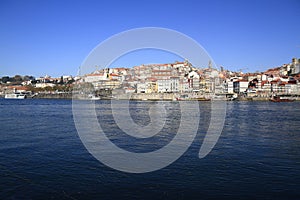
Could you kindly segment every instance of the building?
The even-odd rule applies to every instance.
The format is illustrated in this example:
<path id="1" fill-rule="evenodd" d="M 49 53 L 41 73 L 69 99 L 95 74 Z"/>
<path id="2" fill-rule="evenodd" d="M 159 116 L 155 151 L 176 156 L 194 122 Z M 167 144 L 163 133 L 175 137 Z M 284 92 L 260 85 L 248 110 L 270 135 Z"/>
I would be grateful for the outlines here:
<path id="1" fill-rule="evenodd" d="M 233 83 L 235 82 L 231 81 L 228 81 L 227 84 L 227 93 L 232 94 L 234 93 L 234 88 Z"/>
<path id="2" fill-rule="evenodd" d="M 176 93 L 179 92 L 179 88 L 180 78 L 178 77 L 170 77 L 170 92 Z"/>
<path id="3" fill-rule="evenodd" d="M 160 93 L 164 93 L 171 92 L 171 83 L 170 79 L 158 79 L 157 82 L 157 92 Z"/>
<path id="4" fill-rule="evenodd" d="M 53 87 L 57 84 L 51 83 L 46 83 L 40 82 L 42 83 L 36 83 L 35 86 L 37 88 L 44 88 L 49 87 Z"/>
<path id="5" fill-rule="evenodd" d="M 188 78 L 181 78 L 179 82 L 179 92 L 183 93 L 190 92 L 191 92 L 191 90 L 189 80 Z"/>
<path id="6" fill-rule="evenodd" d="M 147 88 L 147 84 L 145 82 L 143 83 L 137 83 L 136 88 L 137 86 L 137 93 L 146 93 Z"/>
<path id="7" fill-rule="evenodd" d="M 109 75 L 105 73 L 100 73 L 102 74 L 88 74 L 84 77 L 84 81 L 90 83 L 98 82 L 100 81 L 107 80 L 109 79 Z"/>
<path id="8" fill-rule="evenodd" d="M 248 87 L 248 81 L 244 80 L 238 80 L 234 82 L 233 83 L 233 89 L 234 93 L 235 93 L 239 94 L 247 91 Z"/>

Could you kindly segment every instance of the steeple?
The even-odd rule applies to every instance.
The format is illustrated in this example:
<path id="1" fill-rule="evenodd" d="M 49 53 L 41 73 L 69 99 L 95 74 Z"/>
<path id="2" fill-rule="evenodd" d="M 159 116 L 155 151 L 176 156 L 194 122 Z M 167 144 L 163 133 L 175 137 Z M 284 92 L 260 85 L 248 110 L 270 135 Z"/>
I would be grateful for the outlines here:
<path id="1" fill-rule="evenodd" d="M 212 63 L 210 59 L 208 65 L 209 69 L 213 68 L 212 67 Z"/>

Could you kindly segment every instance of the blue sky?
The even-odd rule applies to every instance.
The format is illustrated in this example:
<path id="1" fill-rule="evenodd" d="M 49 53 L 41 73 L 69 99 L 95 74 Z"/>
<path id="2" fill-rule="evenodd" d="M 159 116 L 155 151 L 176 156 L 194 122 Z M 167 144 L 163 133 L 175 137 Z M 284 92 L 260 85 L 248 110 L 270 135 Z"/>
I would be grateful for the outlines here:
<path id="1" fill-rule="evenodd" d="M 217 65 L 232 70 L 237 70 L 243 68 L 249 68 L 244 71 L 262 71 L 268 68 L 278 66 L 285 63 L 289 63 L 292 57 L 300 57 L 300 0 L 294 0 L 177 0 L 136 0 L 121 1 L 109 0 L 102 1 L 86 0 L 0 0 L 0 76 L 8 75 L 12 76 L 16 74 L 42 76 L 47 74 L 52 76 L 69 75 L 76 75 L 79 67 L 91 50 L 101 42 L 113 35 L 126 30 L 141 27 L 162 27 L 176 30 L 190 36 L 205 48 Z M 170 62 L 174 57 L 164 54 L 160 56 L 145 57 L 141 55 L 120 60 L 117 64 L 129 67 L 143 63 Z"/>

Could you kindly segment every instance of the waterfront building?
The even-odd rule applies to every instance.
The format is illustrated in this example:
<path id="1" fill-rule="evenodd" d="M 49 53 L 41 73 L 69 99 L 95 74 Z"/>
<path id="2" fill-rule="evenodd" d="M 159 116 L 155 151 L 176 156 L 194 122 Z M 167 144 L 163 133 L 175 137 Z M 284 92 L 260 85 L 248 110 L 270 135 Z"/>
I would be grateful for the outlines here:
<path id="1" fill-rule="evenodd" d="M 178 77 L 170 77 L 170 92 L 176 93 L 179 92 L 179 86 L 180 78 Z"/>
<path id="2" fill-rule="evenodd" d="M 157 79 L 157 92 L 160 93 L 164 93 L 171 92 L 171 83 L 170 79 Z"/>
<path id="3" fill-rule="evenodd" d="M 179 92 L 184 93 L 191 92 L 189 85 L 190 85 L 188 80 L 185 76 L 184 78 L 180 78 L 179 83 Z"/>
<path id="4" fill-rule="evenodd" d="M 40 83 L 36 83 L 35 86 L 37 88 L 44 88 L 49 87 L 53 87 L 57 84 L 51 83 L 46 83 L 42 82 Z"/>
<path id="5" fill-rule="evenodd" d="M 31 91 L 25 86 L 17 85 L 11 85 L 13 86 L 8 86 L 4 87 L 4 92 L 7 93 L 27 93 Z"/>
<path id="6" fill-rule="evenodd" d="M 146 82 L 146 93 L 157 93 L 158 89 L 157 84 L 157 80 L 153 78 L 149 78 L 151 79 L 147 79 Z"/>
<path id="7" fill-rule="evenodd" d="M 238 81 L 234 81 L 233 84 L 233 89 L 234 93 L 237 93 L 238 94 L 246 92 L 248 88 L 248 81 L 246 80 L 236 80 Z"/>
<path id="8" fill-rule="evenodd" d="M 109 76 L 107 74 L 103 73 L 98 73 L 100 74 L 88 74 L 83 78 L 84 80 L 84 82 L 92 83 L 100 81 L 107 80 L 109 79 Z"/>
<path id="9" fill-rule="evenodd" d="M 131 94 L 136 92 L 136 90 L 134 88 L 130 87 L 126 87 L 125 89 L 124 87 L 125 93 L 126 94 Z"/>
<path id="10" fill-rule="evenodd" d="M 139 82 L 141 83 L 137 83 L 136 88 L 137 86 L 137 93 L 146 93 L 147 88 L 147 84 L 144 82 Z"/>
<path id="11" fill-rule="evenodd" d="M 121 82 L 120 81 L 115 79 L 110 79 L 112 80 L 103 80 L 95 82 L 92 82 L 92 86 L 93 85 L 95 90 L 108 89 L 113 89 L 120 88 L 121 84 Z"/>
<path id="12" fill-rule="evenodd" d="M 260 91 L 264 94 L 266 95 L 264 96 L 268 96 L 269 93 L 270 95 L 272 91 L 271 87 L 271 83 L 266 80 L 261 82 L 261 87 Z"/>
<path id="13" fill-rule="evenodd" d="M 200 90 L 200 79 L 198 78 L 191 78 L 193 79 L 189 79 L 190 83 L 190 87 L 191 87 L 193 92 L 199 92 Z"/>
<path id="14" fill-rule="evenodd" d="M 228 81 L 227 84 L 227 93 L 232 94 L 234 93 L 233 82 L 234 81 Z"/>

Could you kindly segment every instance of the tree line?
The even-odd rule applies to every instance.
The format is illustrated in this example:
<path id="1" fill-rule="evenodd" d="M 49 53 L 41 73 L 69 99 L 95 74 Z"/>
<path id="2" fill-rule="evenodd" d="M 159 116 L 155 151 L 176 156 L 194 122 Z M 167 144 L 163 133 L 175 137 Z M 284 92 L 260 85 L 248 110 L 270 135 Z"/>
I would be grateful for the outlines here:
<path id="1" fill-rule="evenodd" d="M 27 76 L 15 75 L 14 77 L 4 76 L 0 78 L 0 82 L 4 83 L 5 84 L 10 82 L 11 83 L 21 84 L 24 81 L 34 81 L 35 79 L 35 77 L 33 76 L 25 75 Z"/>

